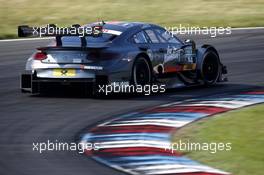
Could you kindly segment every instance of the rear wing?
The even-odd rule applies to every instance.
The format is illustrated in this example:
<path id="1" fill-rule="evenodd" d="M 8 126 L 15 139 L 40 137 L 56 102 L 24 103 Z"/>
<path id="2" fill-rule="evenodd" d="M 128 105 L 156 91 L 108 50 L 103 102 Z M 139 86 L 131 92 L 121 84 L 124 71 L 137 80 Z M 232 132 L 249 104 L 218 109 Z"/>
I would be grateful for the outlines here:
<path id="1" fill-rule="evenodd" d="M 85 36 L 92 36 L 97 37 L 102 35 L 103 31 L 103 25 L 89 26 L 83 27 L 78 24 L 75 24 L 69 27 L 57 27 L 56 25 L 52 24 L 48 24 L 47 26 L 43 27 L 30 27 L 25 25 L 19 26 L 18 27 L 18 37 L 56 37 L 56 45 L 58 46 L 62 46 L 62 42 L 61 37 L 66 36 L 79 36 L 81 40 L 81 44 L 82 48 L 87 46 L 87 42 L 86 41 Z"/>

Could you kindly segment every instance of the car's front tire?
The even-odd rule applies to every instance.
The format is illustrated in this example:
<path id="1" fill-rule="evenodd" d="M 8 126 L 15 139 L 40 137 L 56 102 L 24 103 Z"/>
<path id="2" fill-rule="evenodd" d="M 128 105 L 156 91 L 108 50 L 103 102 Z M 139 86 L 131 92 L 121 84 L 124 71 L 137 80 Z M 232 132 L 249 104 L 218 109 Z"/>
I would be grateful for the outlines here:
<path id="1" fill-rule="evenodd" d="M 219 77 L 220 73 L 220 69 L 221 67 L 218 55 L 213 51 L 210 50 L 205 53 L 202 65 L 201 72 L 201 76 L 203 81 L 205 85 L 212 85 L 216 83 Z"/>

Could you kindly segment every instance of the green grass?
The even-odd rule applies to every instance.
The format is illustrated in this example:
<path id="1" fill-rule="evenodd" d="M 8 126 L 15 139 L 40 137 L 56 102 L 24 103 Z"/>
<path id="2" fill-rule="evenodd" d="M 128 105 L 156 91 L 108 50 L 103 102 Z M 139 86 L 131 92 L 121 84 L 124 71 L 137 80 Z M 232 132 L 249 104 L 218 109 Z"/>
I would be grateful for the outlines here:
<path id="1" fill-rule="evenodd" d="M 21 24 L 40 25 L 52 23 L 60 25 L 67 25 L 79 23 L 83 24 L 100 20 L 106 20 L 144 21 L 147 22 L 156 23 L 165 26 L 179 26 L 179 24 L 194 26 L 224 26 L 238 27 L 249 26 L 264 26 L 264 4 L 263 0 L 189 0 L 185 1 L 179 0 L 170 0 L 166 1 L 162 0 L 98 0 L 94 1 L 88 0 L 69 0 L 57 1 L 43 0 L 39 1 L 31 0 L 0 0 L 0 38 L 9 38 L 16 37 L 16 27 Z"/>
<path id="2" fill-rule="evenodd" d="M 207 143 L 214 142 L 231 143 L 232 149 L 229 151 L 219 151 L 213 154 L 208 151 L 195 151 L 185 152 L 186 156 L 210 166 L 224 170 L 236 175 L 262 175 L 264 171 L 264 122 L 264 104 L 255 106 L 229 112 L 212 117 L 206 118 L 191 124 L 177 131 L 173 136 L 173 142 L 178 143 L 180 139 L 184 142 L 188 141 L 198 143 Z"/>

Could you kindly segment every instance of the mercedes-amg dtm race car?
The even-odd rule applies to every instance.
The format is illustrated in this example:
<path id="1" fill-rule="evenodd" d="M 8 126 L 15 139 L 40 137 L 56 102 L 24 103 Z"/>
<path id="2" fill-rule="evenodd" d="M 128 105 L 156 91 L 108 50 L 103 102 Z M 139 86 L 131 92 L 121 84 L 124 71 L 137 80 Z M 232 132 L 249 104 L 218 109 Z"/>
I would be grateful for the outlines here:
<path id="1" fill-rule="evenodd" d="M 91 34 L 82 36 L 72 35 L 53 35 L 57 37 L 51 44 L 45 47 L 38 48 L 27 61 L 25 71 L 21 76 L 21 88 L 23 92 L 39 93 L 52 85 L 72 85 L 77 83 L 94 92 L 100 84 L 110 85 L 114 83 L 121 83 L 135 85 L 158 84 L 165 84 L 167 89 L 182 86 L 203 85 L 211 85 L 217 82 L 226 80 L 225 74 L 227 73 L 226 68 L 221 62 L 217 50 L 211 45 L 203 45 L 197 48 L 194 42 L 190 40 L 182 41 L 163 28 L 157 25 L 139 22 L 114 22 L 101 22 L 89 24 L 82 27 L 94 27 L 99 26 L 101 33 L 96 35 Z M 28 26 L 20 26 L 18 31 L 20 36 L 25 36 L 29 33 L 32 33 Z M 77 25 L 73 27 L 81 27 Z"/>

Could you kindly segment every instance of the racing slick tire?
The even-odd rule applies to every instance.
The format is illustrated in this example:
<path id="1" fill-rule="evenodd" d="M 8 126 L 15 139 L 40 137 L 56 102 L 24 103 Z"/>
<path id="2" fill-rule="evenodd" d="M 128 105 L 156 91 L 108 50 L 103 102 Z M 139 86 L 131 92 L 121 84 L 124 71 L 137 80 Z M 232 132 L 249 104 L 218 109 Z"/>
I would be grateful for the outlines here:
<path id="1" fill-rule="evenodd" d="M 220 75 L 221 69 L 221 67 L 218 55 L 213 51 L 211 50 L 209 50 L 205 53 L 201 68 L 201 77 L 204 84 L 205 85 L 212 85 L 216 83 Z"/>
<path id="2" fill-rule="evenodd" d="M 135 61 L 132 70 L 132 84 L 135 85 L 150 85 L 152 82 L 152 71 L 150 65 L 147 60 L 146 58 L 142 57 L 138 57 Z"/>

